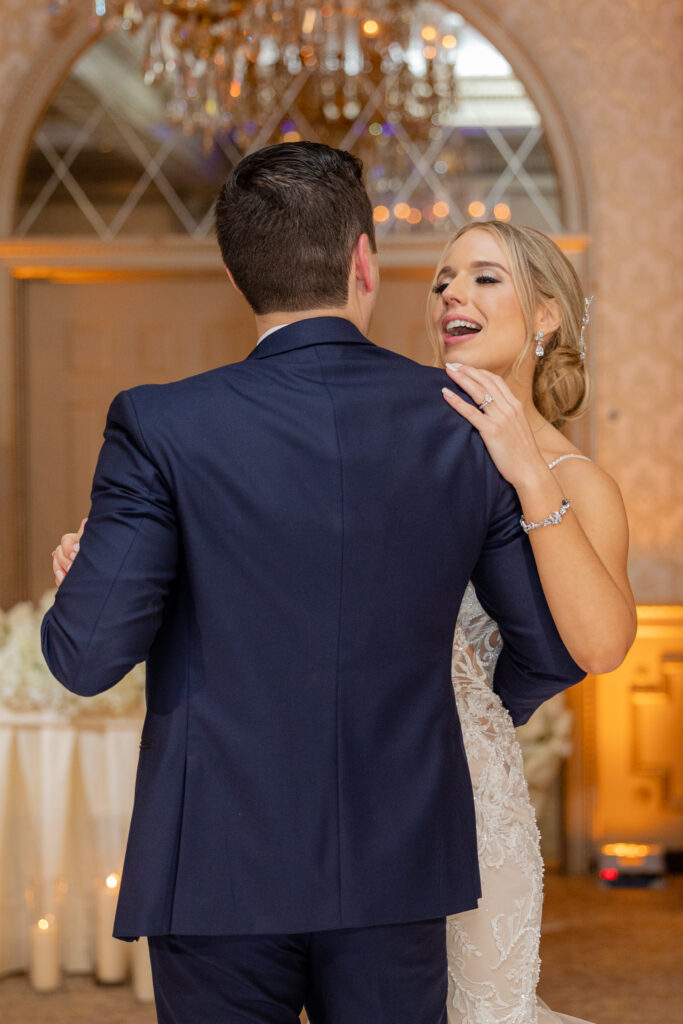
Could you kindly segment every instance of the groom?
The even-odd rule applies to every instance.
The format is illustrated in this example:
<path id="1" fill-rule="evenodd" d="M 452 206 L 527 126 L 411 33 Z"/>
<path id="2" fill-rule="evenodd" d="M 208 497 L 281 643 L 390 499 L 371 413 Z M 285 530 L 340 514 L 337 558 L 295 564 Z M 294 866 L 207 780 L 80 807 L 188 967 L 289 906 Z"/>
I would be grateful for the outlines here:
<path id="1" fill-rule="evenodd" d="M 468 579 L 505 639 L 494 686 L 519 723 L 542 702 L 583 676 L 559 641 L 542 595 L 513 491 L 499 476 L 475 431 L 440 399 L 445 376 L 372 344 L 365 338 L 377 296 L 378 274 L 371 209 L 356 158 L 319 144 L 297 143 L 269 147 L 244 158 L 221 191 L 216 210 L 218 240 L 228 274 L 254 310 L 259 343 L 247 360 L 169 385 L 138 387 L 116 396 L 109 413 L 81 550 L 43 623 L 43 652 L 53 673 L 72 691 L 88 696 L 112 686 L 136 663 L 147 659 L 147 710 L 115 934 L 121 938 L 149 935 L 159 1024 L 295 1024 L 304 1003 L 313 1024 L 438 1024 L 446 1021 L 445 915 L 475 907 L 480 894 L 472 794 L 450 679 L 453 628 Z"/>

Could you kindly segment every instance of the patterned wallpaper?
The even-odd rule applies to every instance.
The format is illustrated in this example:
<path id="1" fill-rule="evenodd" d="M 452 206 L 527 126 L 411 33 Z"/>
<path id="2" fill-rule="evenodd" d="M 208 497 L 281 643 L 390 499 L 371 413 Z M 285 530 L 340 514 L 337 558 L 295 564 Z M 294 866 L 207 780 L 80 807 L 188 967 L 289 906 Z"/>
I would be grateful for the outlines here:
<path id="1" fill-rule="evenodd" d="M 683 379 L 683 288 L 683 27 L 679 0 L 499 0 L 483 1 L 464 12 L 476 23 L 475 8 L 486 11 L 523 47 L 554 95 L 579 151 L 587 186 L 592 278 L 596 299 L 589 335 L 598 391 L 594 413 L 595 457 L 621 484 L 630 518 L 632 542 L 632 580 L 639 603 L 683 602 L 683 406 L 680 383 Z M 0 0 L 4 30 L 0 38 L 0 123 L 49 36 L 46 15 L 47 0 Z"/>

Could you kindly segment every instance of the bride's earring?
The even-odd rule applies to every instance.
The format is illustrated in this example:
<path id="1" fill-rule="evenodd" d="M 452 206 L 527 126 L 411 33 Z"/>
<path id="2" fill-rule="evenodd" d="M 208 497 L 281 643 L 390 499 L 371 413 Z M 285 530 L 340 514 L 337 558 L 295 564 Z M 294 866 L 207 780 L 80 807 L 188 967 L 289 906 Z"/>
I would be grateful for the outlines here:
<path id="1" fill-rule="evenodd" d="M 535 351 L 535 355 L 540 358 L 543 357 L 545 351 L 543 344 L 544 333 L 540 328 L 535 337 L 536 344 Z"/>

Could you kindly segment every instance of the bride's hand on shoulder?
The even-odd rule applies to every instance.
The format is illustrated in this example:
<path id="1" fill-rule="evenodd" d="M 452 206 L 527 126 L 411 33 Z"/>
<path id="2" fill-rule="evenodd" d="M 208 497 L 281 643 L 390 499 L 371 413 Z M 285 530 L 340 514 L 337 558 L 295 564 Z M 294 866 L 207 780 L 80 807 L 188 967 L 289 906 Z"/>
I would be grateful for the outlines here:
<path id="1" fill-rule="evenodd" d="M 87 519 L 83 519 L 79 529 L 76 533 L 68 533 L 62 536 L 59 544 L 52 553 L 52 566 L 57 588 L 61 585 L 77 556 L 80 546 L 80 542 Z"/>
<path id="2" fill-rule="evenodd" d="M 492 372 L 459 364 L 447 364 L 446 371 L 451 379 L 474 400 L 474 407 L 447 387 L 442 390 L 447 403 L 478 430 L 496 466 L 503 477 L 518 489 L 533 482 L 538 477 L 546 477 L 548 470 L 534 437 L 522 404 L 512 393 L 503 379 Z"/>

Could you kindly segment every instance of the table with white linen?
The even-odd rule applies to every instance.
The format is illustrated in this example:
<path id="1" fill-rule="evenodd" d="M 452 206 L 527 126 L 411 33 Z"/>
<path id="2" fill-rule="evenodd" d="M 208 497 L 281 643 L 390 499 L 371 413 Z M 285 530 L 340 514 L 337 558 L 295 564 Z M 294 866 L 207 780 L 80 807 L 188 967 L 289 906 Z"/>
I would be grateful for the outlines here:
<path id="1" fill-rule="evenodd" d="M 65 972 L 91 972 L 95 967 L 96 889 L 111 872 L 120 875 L 132 805 L 142 718 L 86 715 L 64 716 L 51 711 L 13 712 L 0 705 L 0 974 L 29 969 L 29 929 L 40 918 L 53 913 L 58 927 L 61 965 Z"/>

